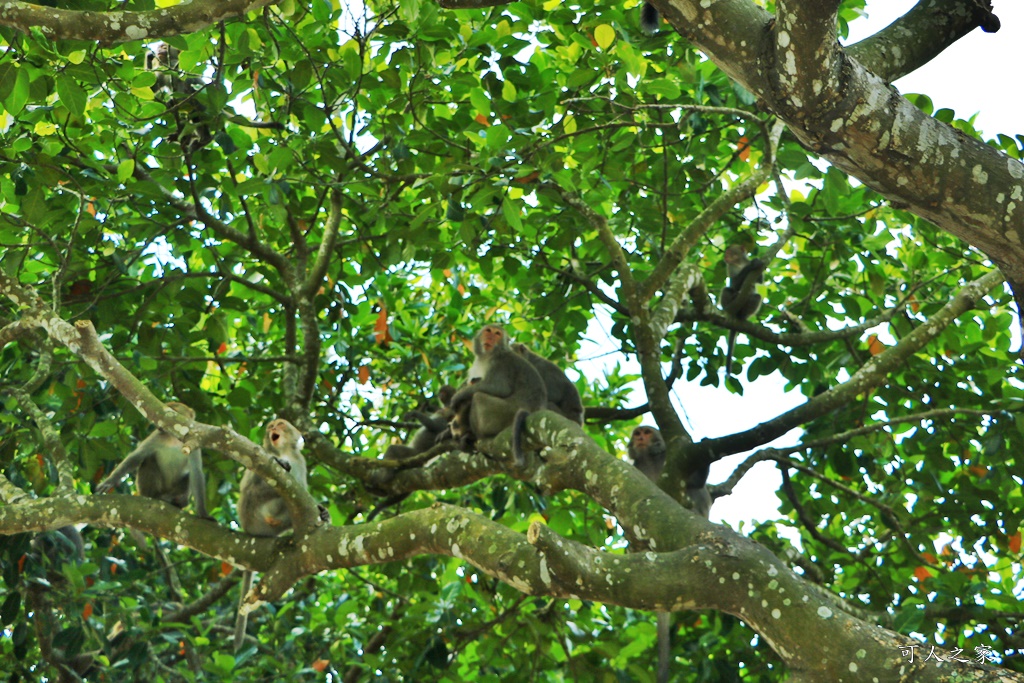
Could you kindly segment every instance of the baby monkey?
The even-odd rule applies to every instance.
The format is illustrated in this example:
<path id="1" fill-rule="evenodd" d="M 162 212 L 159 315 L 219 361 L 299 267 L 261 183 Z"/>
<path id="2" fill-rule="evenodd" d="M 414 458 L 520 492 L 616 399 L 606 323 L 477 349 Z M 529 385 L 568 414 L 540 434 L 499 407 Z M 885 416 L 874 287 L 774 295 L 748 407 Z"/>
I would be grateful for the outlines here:
<path id="1" fill-rule="evenodd" d="M 167 502 L 180 509 L 185 507 L 191 494 L 196 515 L 207 519 L 205 480 L 202 468 L 201 449 L 195 448 L 186 454 L 183 442 L 173 435 L 161 429 L 156 429 L 145 438 L 114 470 L 107 478 L 96 487 L 95 492 L 101 494 L 111 491 L 127 474 L 134 472 L 139 495 Z M 168 402 L 166 406 L 192 420 L 196 417 L 194 410 L 180 402 Z"/>
<path id="2" fill-rule="evenodd" d="M 746 248 L 739 244 L 733 244 L 726 249 L 723 259 L 726 263 L 728 283 L 721 293 L 720 306 L 728 315 L 739 320 L 745 320 L 755 315 L 761 306 L 762 298 L 754 289 L 754 285 L 762 282 L 766 264 L 759 259 L 749 260 Z M 728 340 L 725 367 L 726 377 L 731 376 L 731 367 L 735 341 L 737 334 L 736 330 L 730 330 Z M 744 295 L 745 285 L 751 278 L 753 282 Z"/>
<path id="3" fill-rule="evenodd" d="M 456 390 L 449 385 L 443 385 L 438 391 L 436 397 L 441 406 L 429 414 L 416 410 L 408 412 L 406 418 L 417 420 L 422 426 L 412 434 L 408 444 L 393 444 L 388 447 L 384 455 L 385 459 L 407 460 L 432 448 L 439 439 L 448 429 L 449 421 L 455 416 L 449 405 Z"/>
<path id="4" fill-rule="evenodd" d="M 239 519 L 243 530 L 250 535 L 265 537 L 274 537 L 292 528 L 292 521 L 285 502 L 276 489 L 254 471 L 246 470 L 240 485 L 240 496 L 237 507 Z M 291 475 L 303 488 L 307 488 L 307 463 L 301 451 L 305 441 L 298 429 L 287 420 L 276 419 L 267 424 L 263 447 L 283 469 Z M 241 608 L 245 598 L 251 589 L 253 573 L 245 570 L 242 578 L 240 598 L 235 630 L 234 647 L 236 652 L 242 647 L 246 627 L 247 617 Z M 319 505 L 321 520 L 330 521 L 329 512 Z"/>
<path id="5" fill-rule="evenodd" d="M 526 461 L 522 451 L 522 434 L 528 413 L 546 408 L 547 394 L 543 380 L 531 363 L 511 349 L 505 329 L 499 325 L 489 324 L 480 329 L 474 340 L 475 358 L 470 375 L 476 372 L 481 380 L 461 387 L 452 399 L 451 406 L 457 427 L 468 430 L 470 439 L 488 438 L 495 436 L 508 427 L 513 426 L 512 443 L 516 466 L 521 466 Z"/>

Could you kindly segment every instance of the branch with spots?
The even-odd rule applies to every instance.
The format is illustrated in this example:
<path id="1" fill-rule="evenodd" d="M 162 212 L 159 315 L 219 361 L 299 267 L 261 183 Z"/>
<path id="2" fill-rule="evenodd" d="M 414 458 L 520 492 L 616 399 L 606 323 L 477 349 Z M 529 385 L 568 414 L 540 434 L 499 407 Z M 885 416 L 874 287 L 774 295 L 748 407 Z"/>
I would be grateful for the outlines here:
<path id="1" fill-rule="evenodd" d="M 275 0 L 199 0 L 181 3 L 169 8 L 144 11 L 116 11 L 102 12 L 55 8 L 14 0 L 0 2 L 0 25 L 26 33 L 37 30 L 48 38 L 56 40 L 83 40 L 108 46 L 136 40 L 148 40 L 195 32 L 222 21 L 233 19 L 276 3 Z"/>

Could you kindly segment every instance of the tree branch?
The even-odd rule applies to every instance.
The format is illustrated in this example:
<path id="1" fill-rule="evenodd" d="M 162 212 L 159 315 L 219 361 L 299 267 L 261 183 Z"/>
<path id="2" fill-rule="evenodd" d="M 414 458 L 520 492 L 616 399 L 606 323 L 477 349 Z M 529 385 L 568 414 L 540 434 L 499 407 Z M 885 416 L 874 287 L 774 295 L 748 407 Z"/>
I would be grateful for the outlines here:
<path id="1" fill-rule="evenodd" d="M 993 271 L 966 285 L 939 311 L 894 346 L 867 361 L 848 381 L 813 398 L 801 405 L 751 429 L 725 437 L 705 439 L 691 446 L 713 462 L 726 455 L 746 451 L 769 442 L 795 428 L 844 405 L 858 395 L 888 380 L 890 373 L 903 364 L 914 354 L 941 334 L 958 316 L 971 309 L 992 289 L 1003 282 L 1003 275 L 997 271 Z"/>
<path id="2" fill-rule="evenodd" d="M 103 12 L 61 9 L 14 0 L 5 0 L 0 3 L 0 25 L 26 33 L 36 29 L 49 38 L 56 40 L 81 40 L 106 46 L 132 41 L 192 33 L 219 22 L 242 16 L 247 13 L 275 3 L 278 0 L 196 0 L 179 4 L 169 8 L 146 11 L 117 11 Z"/>

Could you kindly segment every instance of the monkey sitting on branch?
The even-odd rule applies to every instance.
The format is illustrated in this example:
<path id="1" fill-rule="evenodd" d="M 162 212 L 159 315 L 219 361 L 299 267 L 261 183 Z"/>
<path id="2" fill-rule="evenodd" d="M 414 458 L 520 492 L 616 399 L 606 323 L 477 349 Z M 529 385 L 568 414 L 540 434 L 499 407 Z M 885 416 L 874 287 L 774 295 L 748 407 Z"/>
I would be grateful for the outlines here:
<path id="1" fill-rule="evenodd" d="M 745 320 L 755 315 L 760 308 L 762 301 L 761 295 L 756 292 L 755 286 L 762 282 L 766 264 L 760 259 L 749 259 L 746 249 L 742 245 L 733 244 L 726 249 L 723 259 L 726 263 L 728 283 L 721 293 L 720 306 L 727 315 L 738 320 Z M 737 334 L 736 330 L 729 330 L 725 368 L 726 377 L 731 376 L 731 367 L 735 341 Z"/>
<path id="2" fill-rule="evenodd" d="M 450 403 L 455 416 L 453 434 L 456 428 L 469 431 L 463 438 L 463 448 L 468 447 L 471 440 L 494 437 L 509 426 L 513 428 L 512 445 L 516 466 L 526 463 L 522 448 L 522 434 L 528 413 L 546 408 L 547 396 L 544 381 L 531 363 L 511 349 L 505 330 L 499 325 L 490 324 L 483 326 L 474 339 L 474 361 L 470 376 L 479 376 L 480 380 L 459 389 Z"/>
<path id="3" fill-rule="evenodd" d="M 206 508 L 206 489 L 201 457 L 201 448 L 187 451 L 183 442 L 173 435 L 159 428 L 148 435 L 114 470 L 108 477 L 94 489 L 97 494 L 109 493 L 128 473 L 136 472 L 136 483 L 140 495 L 169 503 L 180 509 L 185 507 L 191 494 L 196 515 L 203 518 L 209 518 Z M 166 406 L 191 420 L 195 418 L 194 410 L 180 402 L 168 402 Z"/>
<path id="4" fill-rule="evenodd" d="M 627 452 L 634 465 L 638 469 L 650 480 L 656 483 L 660 477 L 666 461 L 667 447 L 660 430 L 649 426 L 639 426 L 633 430 L 627 448 Z M 708 519 L 712 500 L 706 487 L 706 483 L 710 467 L 703 467 L 686 478 L 685 492 L 692 504 L 694 511 Z"/>
<path id="5" fill-rule="evenodd" d="M 246 470 L 240 485 L 240 494 L 237 509 L 242 530 L 251 535 L 263 537 L 274 537 L 292 528 L 293 523 L 284 500 L 275 488 L 253 470 Z M 302 452 L 304 440 L 298 429 L 287 420 L 276 419 L 267 424 L 263 447 L 283 469 L 291 475 L 304 489 L 308 489 L 307 476 L 307 464 Z M 242 608 L 252 585 L 253 572 L 245 571 L 242 578 L 233 649 L 238 652 L 244 640 L 248 612 Z M 322 521 L 330 521 L 329 512 L 322 506 L 318 506 Z"/>
<path id="6" fill-rule="evenodd" d="M 648 426 L 639 426 L 633 430 L 627 448 L 627 452 L 635 467 L 639 470 L 650 480 L 656 483 L 663 471 L 666 460 L 667 449 L 665 441 L 658 429 Z M 657 625 L 659 660 L 656 681 L 660 683 L 669 681 L 671 652 L 671 618 L 668 612 L 657 612 Z M 696 513 L 708 519 L 712 500 L 706 486 L 709 469 L 705 466 L 686 479 L 686 493 L 693 505 Z"/>

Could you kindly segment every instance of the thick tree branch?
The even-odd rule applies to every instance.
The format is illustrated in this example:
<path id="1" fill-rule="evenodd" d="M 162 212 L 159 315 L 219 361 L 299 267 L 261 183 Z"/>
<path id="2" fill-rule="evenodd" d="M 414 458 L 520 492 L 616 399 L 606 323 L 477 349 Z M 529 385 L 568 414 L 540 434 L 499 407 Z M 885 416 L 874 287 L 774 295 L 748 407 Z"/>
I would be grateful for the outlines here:
<path id="1" fill-rule="evenodd" d="M 221 21 L 225 21 L 275 3 L 277 0 L 196 0 L 179 4 L 169 8 L 138 12 L 130 11 L 98 12 L 53 8 L 16 0 L 0 1 L 0 25 L 26 33 L 37 30 L 53 40 L 81 40 L 106 46 L 132 41 L 158 38 L 195 32 Z"/>
<path id="2" fill-rule="evenodd" d="M 836 14 L 840 3 L 836 0 L 831 0 L 807 3 L 796 0 L 778 0 L 776 7 L 774 58 L 779 67 L 777 71 L 778 84 L 797 109 L 808 110 L 826 106 L 829 99 L 836 96 L 839 86 L 841 59 L 837 37 Z"/>
<path id="3" fill-rule="evenodd" d="M 904 15 L 874 35 L 847 48 L 849 54 L 869 70 L 888 82 L 895 81 L 925 65 L 979 25 L 971 8 L 975 0 L 938 0 L 933 2 L 919 2 Z"/>

